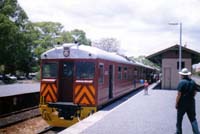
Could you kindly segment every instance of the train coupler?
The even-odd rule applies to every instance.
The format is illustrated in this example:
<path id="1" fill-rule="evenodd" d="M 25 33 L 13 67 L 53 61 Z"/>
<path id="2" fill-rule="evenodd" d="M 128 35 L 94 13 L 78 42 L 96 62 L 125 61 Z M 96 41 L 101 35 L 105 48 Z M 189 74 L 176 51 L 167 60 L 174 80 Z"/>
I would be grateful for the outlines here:
<path id="1" fill-rule="evenodd" d="M 67 102 L 56 102 L 54 103 L 48 103 L 48 106 L 52 108 L 56 108 L 56 109 L 58 112 L 58 116 L 61 117 L 62 117 L 67 120 L 73 120 L 74 117 L 78 117 L 79 116 L 80 118 L 81 108 L 79 105 Z"/>

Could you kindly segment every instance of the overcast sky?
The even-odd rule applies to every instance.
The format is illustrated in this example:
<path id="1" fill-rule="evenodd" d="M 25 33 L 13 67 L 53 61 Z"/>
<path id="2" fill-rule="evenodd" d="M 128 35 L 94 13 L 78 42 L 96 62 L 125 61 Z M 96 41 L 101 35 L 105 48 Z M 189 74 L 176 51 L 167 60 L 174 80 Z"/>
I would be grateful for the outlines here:
<path id="1" fill-rule="evenodd" d="M 85 31 L 87 37 L 93 41 L 102 38 L 113 37 L 120 41 L 121 49 L 129 56 L 148 55 L 176 44 L 179 44 L 179 25 L 168 25 L 169 22 L 182 22 L 183 26 L 183 38 L 182 43 L 183 45 L 187 44 L 187 47 L 200 52 L 200 47 L 199 43 L 200 37 L 200 0 L 130 0 L 18 0 L 19 4 L 26 12 L 30 20 L 34 22 L 43 21 L 47 21 L 60 22 L 65 28 L 65 30 L 81 29 Z"/>

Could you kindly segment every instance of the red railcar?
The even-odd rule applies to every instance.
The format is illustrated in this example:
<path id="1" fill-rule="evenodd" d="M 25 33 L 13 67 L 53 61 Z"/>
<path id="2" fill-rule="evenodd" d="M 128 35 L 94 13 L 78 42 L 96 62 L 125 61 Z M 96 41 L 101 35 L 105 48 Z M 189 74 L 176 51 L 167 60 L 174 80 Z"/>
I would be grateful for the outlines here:
<path id="1" fill-rule="evenodd" d="M 60 47 L 54 48 L 42 54 L 41 59 L 41 78 L 40 101 L 40 109 L 42 116 L 50 125 L 55 126 L 62 126 L 66 127 L 72 125 L 80 119 L 82 119 L 86 117 L 92 113 L 97 111 L 99 107 L 131 91 L 143 86 L 141 79 L 149 79 L 151 73 L 153 73 L 154 69 L 135 62 L 131 61 L 126 58 L 121 56 L 114 53 L 109 53 L 94 47 L 86 46 L 82 45 L 78 46 L 75 44 L 65 44 Z"/>

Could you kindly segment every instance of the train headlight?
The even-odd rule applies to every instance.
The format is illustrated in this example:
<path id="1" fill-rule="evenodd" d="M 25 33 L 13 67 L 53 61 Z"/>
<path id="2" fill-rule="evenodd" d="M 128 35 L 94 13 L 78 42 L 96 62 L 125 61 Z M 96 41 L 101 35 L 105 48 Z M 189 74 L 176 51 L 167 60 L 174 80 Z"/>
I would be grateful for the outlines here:
<path id="1" fill-rule="evenodd" d="M 63 54 L 66 58 L 67 57 L 70 55 L 70 51 L 69 47 L 64 47 Z"/>

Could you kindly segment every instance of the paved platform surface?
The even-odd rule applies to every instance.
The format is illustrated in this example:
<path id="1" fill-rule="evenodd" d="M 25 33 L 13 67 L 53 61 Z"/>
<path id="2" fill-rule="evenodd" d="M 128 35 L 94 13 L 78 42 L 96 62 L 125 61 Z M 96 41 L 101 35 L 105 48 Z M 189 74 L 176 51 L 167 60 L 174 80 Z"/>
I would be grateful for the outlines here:
<path id="1" fill-rule="evenodd" d="M 176 117 L 175 100 L 177 91 L 171 90 L 155 90 L 149 89 L 149 95 L 144 95 L 144 92 L 142 91 L 137 94 L 121 100 L 123 102 L 118 102 L 98 112 L 93 115 L 70 127 L 61 132 L 61 134 L 79 134 L 77 133 L 86 134 L 174 134 L 175 131 Z M 188 119 L 185 114 L 183 122 L 183 134 L 192 134 L 192 129 Z M 197 120 L 200 125 L 200 93 L 198 93 L 196 97 Z"/>
<path id="2" fill-rule="evenodd" d="M 39 92 L 40 88 L 40 83 L 33 83 L 25 84 L 21 84 L 15 83 L 17 84 L 2 85 L 0 85 L 0 97 L 4 97 L 17 95 L 31 93 Z"/>

